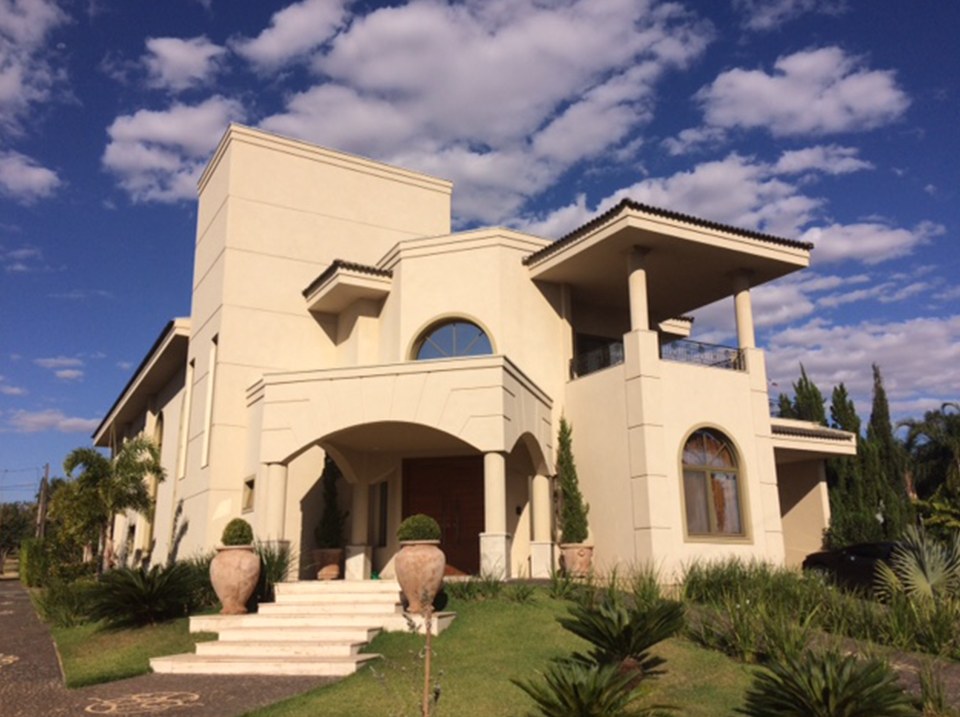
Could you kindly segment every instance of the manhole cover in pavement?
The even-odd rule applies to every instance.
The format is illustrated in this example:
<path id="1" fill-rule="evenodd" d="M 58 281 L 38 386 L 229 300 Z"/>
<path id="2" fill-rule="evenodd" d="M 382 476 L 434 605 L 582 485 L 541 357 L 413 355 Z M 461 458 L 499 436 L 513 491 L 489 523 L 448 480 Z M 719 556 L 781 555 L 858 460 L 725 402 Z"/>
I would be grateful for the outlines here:
<path id="1" fill-rule="evenodd" d="M 6 655 L 0 652 L 0 670 L 4 667 L 8 666 L 18 661 L 20 657 L 13 655 Z"/>
<path id="2" fill-rule="evenodd" d="M 94 702 L 85 709 L 86 713 L 97 714 L 132 715 L 161 713 L 171 710 L 196 706 L 201 706 L 199 694 L 187 692 L 154 692 L 131 695 L 109 699 L 103 699 L 95 698 Z"/>

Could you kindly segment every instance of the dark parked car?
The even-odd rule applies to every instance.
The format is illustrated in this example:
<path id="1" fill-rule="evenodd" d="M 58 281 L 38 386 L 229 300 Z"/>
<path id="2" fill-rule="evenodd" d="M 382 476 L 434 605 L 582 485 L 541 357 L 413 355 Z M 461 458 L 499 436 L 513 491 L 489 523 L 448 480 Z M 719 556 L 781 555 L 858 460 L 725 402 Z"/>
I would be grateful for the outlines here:
<path id="1" fill-rule="evenodd" d="M 802 565 L 804 570 L 819 571 L 826 574 L 842 587 L 861 590 L 868 590 L 873 586 L 876 566 L 879 562 L 889 563 L 897 543 L 891 542 L 877 542 L 860 544 L 814 553 L 807 556 Z"/>

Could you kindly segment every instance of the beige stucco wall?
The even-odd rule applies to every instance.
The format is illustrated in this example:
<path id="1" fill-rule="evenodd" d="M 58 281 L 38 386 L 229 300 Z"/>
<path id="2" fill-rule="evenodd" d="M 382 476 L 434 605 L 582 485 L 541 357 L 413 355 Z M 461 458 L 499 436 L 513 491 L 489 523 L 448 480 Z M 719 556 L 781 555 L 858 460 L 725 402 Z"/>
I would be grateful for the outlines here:
<path id="1" fill-rule="evenodd" d="M 788 566 L 798 566 L 808 554 L 822 549 L 823 532 L 829 525 L 829 501 L 824 460 L 811 460 L 777 465 L 779 491 L 785 548 L 785 561 Z"/>

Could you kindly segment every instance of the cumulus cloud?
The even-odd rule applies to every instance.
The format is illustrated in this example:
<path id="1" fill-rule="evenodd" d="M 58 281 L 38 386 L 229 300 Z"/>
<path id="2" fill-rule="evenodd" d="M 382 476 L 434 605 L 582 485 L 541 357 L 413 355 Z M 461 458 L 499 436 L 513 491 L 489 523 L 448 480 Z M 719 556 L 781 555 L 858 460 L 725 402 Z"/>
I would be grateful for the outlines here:
<path id="1" fill-rule="evenodd" d="M 928 242 L 934 237 L 944 234 L 946 230 L 944 226 L 930 222 L 923 222 L 911 229 L 898 228 L 882 222 L 862 222 L 847 225 L 837 224 L 807 229 L 801 236 L 801 240 L 812 242 L 815 247 L 813 258 L 818 263 L 855 260 L 871 265 L 911 254 L 918 246 Z"/>
<path id="2" fill-rule="evenodd" d="M 160 111 L 142 110 L 116 118 L 108 129 L 110 140 L 102 158 L 103 166 L 116 177 L 120 185 L 134 201 L 151 201 L 168 202 L 196 198 L 196 184 L 204 166 L 230 121 L 243 121 L 246 113 L 239 102 L 217 95 L 195 105 L 175 103 L 168 109 Z"/>
<path id="3" fill-rule="evenodd" d="M 35 359 L 34 363 L 40 367 L 53 370 L 53 369 L 74 368 L 83 366 L 83 362 L 80 358 L 61 356 Z"/>
<path id="4" fill-rule="evenodd" d="M 0 395 L 11 396 L 22 396 L 28 394 L 27 390 L 21 387 L 13 385 L 7 382 L 5 376 L 0 376 Z"/>
<path id="5" fill-rule="evenodd" d="M 148 83 L 151 87 L 165 89 L 175 93 L 209 83 L 220 69 L 222 60 L 227 51 L 203 36 L 186 39 L 167 37 L 146 39 L 147 52 L 141 60 L 148 71 Z"/>
<path id="6" fill-rule="evenodd" d="M 260 70 L 270 70 L 305 57 L 329 40 L 347 18 L 346 8 L 351 0 L 303 0 L 286 7 L 273 15 L 269 26 L 254 38 L 235 38 L 231 44 L 234 50 Z"/>
<path id="7" fill-rule="evenodd" d="M 845 147 L 834 145 L 820 145 L 797 150 L 784 152 L 773 168 L 775 172 L 786 174 L 794 174 L 811 171 L 820 171 L 833 175 L 839 175 L 874 168 L 873 164 L 858 157 L 859 149 L 852 147 Z"/>
<path id="8" fill-rule="evenodd" d="M 77 380 L 83 378 L 84 374 L 84 371 L 79 369 L 64 369 L 55 371 L 55 376 L 62 380 Z"/>
<path id="9" fill-rule="evenodd" d="M 625 3 L 618 0 L 574 0 L 554 6 L 530 1 L 450 4 L 422 2 L 383 8 L 353 19 L 312 62 L 321 79 L 314 87 L 292 96 L 283 112 L 264 119 L 262 127 L 455 180 L 455 211 L 462 221 L 500 222 L 514 215 L 523 202 L 547 188 L 574 164 L 613 152 L 651 118 L 657 84 L 669 69 L 684 67 L 704 51 L 713 29 L 673 4 Z"/>
<path id="10" fill-rule="evenodd" d="M 846 325 L 817 320 L 779 332 L 770 338 L 767 356 L 768 375 L 783 386 L 789 385 L 799 374 L 798 364 L 802 362 L 808 373 L 826 393 L 842 380 L 854 396 L 861 411 L 868 411 L 872 384 L 870 364 L 877 361 L 882 370 L 892 410 L 902 413 L 914 411 L 928 401 L 942 402 L 940 396 L 960 396 L 960 315 L 943 317 L 920 317 L 897 321 L 867 321 Z"/>
<path id="11" fill-rule="evenodd" d="M 734 0 L 734 7 L 742 16 L 742 26 L 746 29 L 754 31 L 766 31 L 778 28 L 791 21 L 805 14 L 813 13 L 826 14 L 839 14 L 847 10 L 847 3 L 842 0 Z"/>
<path id="12" fill-rule="evenodd" d="M 42 166 L 33 159 L 15 151 L 0 151 L 0 194 L 13 198 L 26 204 L 30 204 L 39 199 L 51 196 L 62 183 L 56 172 Z"/>
<path id="13" fill-rule="evenodd" d="M 847 54 L 838 46 L 801 51 L 778 59 L 771 74 L 761 70 L 732 69 L 722 73 L 709 85 L 701 89 L 695 97 L 702 106 L 707 126 L 725 128 L 764 128 L 776 136 L 815 135 L 868 130 L 893 122 L 902 116 L 910 104 L 908 96 L 898 87 L 893 71 L 865 69 L 862 59 Z"/>
<path id="14" fill-rule="evenodd" d="M 24 433 L 33 433 L 49 431 L 56 431 L 64 433 L 88 433 L 94 430 L 99 424 L 99 419 L 94 418 L 88 419 L 68 416 L 62 411 L 58 409 L 47 409 L 38 411 L 15 411 L 9 414 L 7 423 L 14 431 Z"/>

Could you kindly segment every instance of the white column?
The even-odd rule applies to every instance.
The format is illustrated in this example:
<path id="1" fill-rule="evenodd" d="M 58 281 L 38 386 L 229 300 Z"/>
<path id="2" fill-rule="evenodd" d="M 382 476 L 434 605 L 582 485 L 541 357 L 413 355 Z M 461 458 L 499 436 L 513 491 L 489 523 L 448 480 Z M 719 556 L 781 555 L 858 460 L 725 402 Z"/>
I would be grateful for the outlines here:
<path id="1" fill-rule="evenodd" d="M 272 463 L 267 465 L 266 478 L 266 489 L 267 499 L 265 528 L 266 526 L 266 539 L 277 541 L 284 539 L 286 503 L 287 481 L 287 465 Z"/>
<path id="2" fill-rule="evenodd" d="M 350 541 L 345 550 L 345 580 L 364 580 L 370 578 L 372 567 L 372 549 L 369 543 L 369 495 L 370 489 L 368 483 L 353 483 L 350 517 L 351 524 Z"/>
<path id="3" fill-rule="evenodd" d="M 629 277 L 628 281 L 629 291 L 629 300 L 631 323 L 631 330 L 649 330 L 649 316 L 646 273 L 644 261 L 649 250 L 639 247 L 634 247 L 630 252 L 628 265 Z"/>
<path id="4" fill-rule="evenodd" d="M 550 490 L 550 479 L 547 475 L 538 474 L 533 477 L 531 493 L 532 497 L 533 539 L 531 543 L 531 578 L 549 578 L 553 569 L 553 544 L 551 539 L 552 505 Z"/>
<path id="5" fill-rule="evenodd" d="M 484 453 L 484 501 L 485 531 L 481 535 L 481 570 L 484 574 L 505 579 L 510 576 L 510 565 L 509 536 L 506 529 L 506 459 L 504 454 L 499 452 Z"/>
<path id="6" fill-rule="evenodd" d="M 734 283 L 735 295 L 734 295 L 738 341 L 739 349 L 751 349 L 756 347 L 752 305 L 750 294 L 750 273 L 742 272 L 735 277 Z"/>

